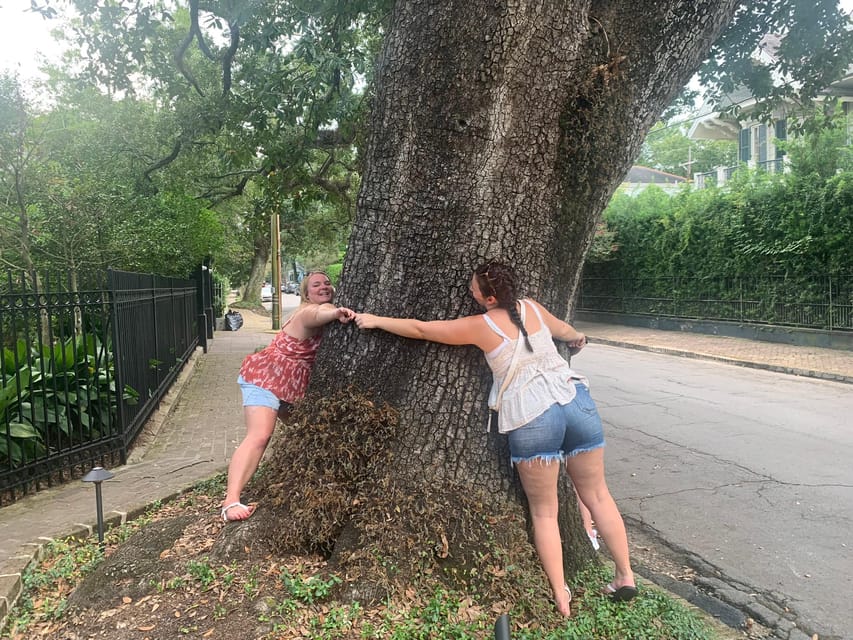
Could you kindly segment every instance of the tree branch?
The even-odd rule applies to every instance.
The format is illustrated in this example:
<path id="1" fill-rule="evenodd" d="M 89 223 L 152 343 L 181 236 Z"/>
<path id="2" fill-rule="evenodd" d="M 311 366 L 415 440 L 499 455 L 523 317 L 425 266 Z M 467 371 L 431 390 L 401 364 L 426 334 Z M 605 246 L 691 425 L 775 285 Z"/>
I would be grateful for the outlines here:
<path id="1" fill-rule="evenodd" d="M 224 55 L 222 61 L 223 77 L 222 98 L 227 97 L 230 93 L 232 81 L 232 68 L 233 60 L 239 46 L 240 36 L 239 26 L 234 22 L 229 22 L 230 36 L 230 45 Z"/>
<path id="2" fill-rule="evenodd" d="M 171 152 L 166 157 L 162 158 L 146 169 L 143 174 L 145 179 L 150 182 L 151 180 L 151 174 L 163 167 L 165 167 L 176 159 L 182 149 L 183 143 L 179 138 L 175 143 Z"/>
<path id="3" fill-rule="evenodd" d="M 191 21 L 189 31 L 179 46 L 175 53 L 175 59 L 178 69 L 201 97 L 205 95 L 192 73 L 185 65 L 185 56 L 189 46 L 197 33 L 199 42 L 204 43 L 200 33 L 198 22 L 199 0 L 190 0 L 190 19 Z"/>
<path id="4" fill-rule="evenodd" d="M 203 199 L 210 200 L 211 206 L 215 206 L 230 198 L 239 196 L 244 193 L 245 188 L 252 176 L 250 175 L 246 175 L 231 189 L 227 191 L 217 193 L 216 191 L 212 190 L 200 195 L 198 199 Z"/>

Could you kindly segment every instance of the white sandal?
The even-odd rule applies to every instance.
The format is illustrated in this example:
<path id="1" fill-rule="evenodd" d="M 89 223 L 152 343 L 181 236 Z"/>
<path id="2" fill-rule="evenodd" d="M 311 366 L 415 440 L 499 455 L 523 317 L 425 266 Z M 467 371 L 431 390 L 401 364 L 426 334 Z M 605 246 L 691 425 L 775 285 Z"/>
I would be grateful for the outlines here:
<path id="1" fill-rule="evenodd" d="M 250 505 L 246 505 L 238 501 L 225 506 L 221 510 L 221 517 L 224 522 L 234 522 L 248 519 L 253 514 L 255 510 L 254 506 Z M 236 507 L 240 507 L 248 511 L 249 515 L 245 518 L 232 520 L 227 517 L 227 512 L 231 509 Z"/>

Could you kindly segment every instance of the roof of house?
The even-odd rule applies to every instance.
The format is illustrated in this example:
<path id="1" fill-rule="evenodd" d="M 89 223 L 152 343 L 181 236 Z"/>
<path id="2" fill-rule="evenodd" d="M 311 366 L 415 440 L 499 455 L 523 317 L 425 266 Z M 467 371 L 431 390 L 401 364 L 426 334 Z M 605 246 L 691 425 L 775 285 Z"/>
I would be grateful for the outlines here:
<path id="1" fill-rule="evenodd" d="M 630 170 L 624 181 L 631 183 L 664 184 L 674 184 L 688 181 L 687 178 L 651 168 L 638 165 L 633 165 Z"/>
<path id="2" fill-rule="evenodd" d="M 853 96 L 853 65 L 850 65 L 845 72 L 844 76 L 838 80 L 832 83 L 821 94 L 826 95 Z"/>
<path id="3" fill-rule="evenodd" d="M 734 116 L 721 113 L 734 105 L 747 112 L 757 102 L 747 87 L 740 86 L 731 93 L 726 95 L 717 103 L 706 103 L 696 115 L 687 135 L 691 139 L 725 140 L 736 139 L 740 126 Z M 853 97 L 853 64 L 851 64 L 842 77 L 833 82 L 820 93 L 821 96 L 830 96 Z M 767 62 L 775 62 L 782 39 L 776 34 L 768 34 L 761 39 L 756 56 Z M 777 82 L 783 82 L 782 78 L 777 78 Z"/>
<path id="4" fill-rule="evenodd" d="M 710 140 L 728 140 L 736 138 L 739 127 L 735 119 L 729 115 L 722 115 L 722 112 L 733 106 L 744 108 L 753 105 L 756 101 L 747 87 L 740 86 L 730 93 L 724 95 L 718 103 L 705 102 L 694 117 L 693 122 L 687 133 L 688 138 Z"/>

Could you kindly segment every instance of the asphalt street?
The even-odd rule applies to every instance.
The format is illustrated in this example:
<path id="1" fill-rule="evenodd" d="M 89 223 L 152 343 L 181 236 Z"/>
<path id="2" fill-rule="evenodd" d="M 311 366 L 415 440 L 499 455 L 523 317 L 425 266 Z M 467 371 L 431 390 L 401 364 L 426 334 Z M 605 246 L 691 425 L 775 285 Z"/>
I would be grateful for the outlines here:
<path id="1" fill-rule="evenodd" d="M 853 638 L 853 471 L 853 389 L 851 385 L 591 343 L 572 363 L 572 367 L 590 377 L 592 394 L 604 419 L 607 442 L 606 465 L 609 486 L 628 522 L 642 523 L 670 545 L 695 554 L 717 569 L 724 580 L 749 586 L 745 597 L 760 602 L 774 602 L 796 613 L 798 627 L 838 638 Z"/>

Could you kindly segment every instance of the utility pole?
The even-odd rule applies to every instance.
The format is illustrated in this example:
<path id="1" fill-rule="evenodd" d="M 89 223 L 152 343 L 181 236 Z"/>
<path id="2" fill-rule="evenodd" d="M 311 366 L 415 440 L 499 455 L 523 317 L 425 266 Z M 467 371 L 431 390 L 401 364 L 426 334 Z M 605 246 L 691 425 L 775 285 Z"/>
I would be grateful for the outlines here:
<path id="1" fill-rule="evenodd" d="M 280 330 L 281 326 L 281 270 L 280 239 L 280 218 L 278 212 L 272 214 L 271 219 L 271 252 L 272 258 L 271 262 L 272 280 L 272 329 L 276 330 Z"/>
<path id="2" fill-rule="evenodd" d="M 692 175 L 691 168 L 695 161 L 692 158 L 692 145 L 688 145 L 688 161 L 679 165 L 684 168 L 685 168 L 686 172 L 686 176 L 688 179 L 692 179 Z"/>

